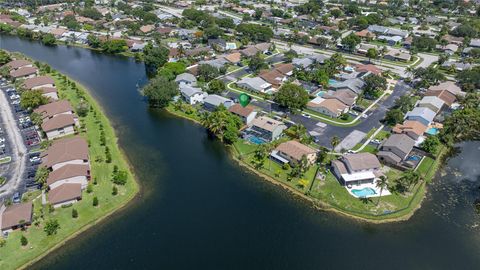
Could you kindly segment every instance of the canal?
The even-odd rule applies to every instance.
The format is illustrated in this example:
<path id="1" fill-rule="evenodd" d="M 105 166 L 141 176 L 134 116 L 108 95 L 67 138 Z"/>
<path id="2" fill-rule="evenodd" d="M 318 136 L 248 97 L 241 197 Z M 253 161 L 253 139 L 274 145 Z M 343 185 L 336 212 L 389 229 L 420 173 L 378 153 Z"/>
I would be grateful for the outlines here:
<path id="1" fill-rule="evenodd" d="M 111 120 L 118 135 L 120 145 L 126 153 L 143 188 L 140 197 L 126 209 L 60 248 L 32 267 L 32 269 L 354 269 L 480 269 L 480 219 L 473 206 L 474 200 L 480 196 L 479 142 L 468 142 L 459 146 L 460 153 L 452 157 L 431 186 L 421 209 L 407 222 L 379 225 L 367 224 L 313 209 L 309 204 L 266 182 L 236 165 L 221 144 L 208 138 L 203 128 L 186 120 L 177 118 L 161 111 L 148 109 L 137 89 L 147 81 L 143 65 L 130 59 L 100 54 L 84 49 L 64 46 L 46 47 L 39 43 L 8 36 L 0 36 L 0 48 L 23 53 L 37 60 L 45 62 L 88 87 Z"/>

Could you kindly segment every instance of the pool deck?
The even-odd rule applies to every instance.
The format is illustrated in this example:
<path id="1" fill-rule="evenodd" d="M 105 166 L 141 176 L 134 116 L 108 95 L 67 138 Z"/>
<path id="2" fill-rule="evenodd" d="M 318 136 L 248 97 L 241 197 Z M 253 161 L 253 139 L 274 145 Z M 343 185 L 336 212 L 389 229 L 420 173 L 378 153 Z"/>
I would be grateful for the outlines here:
<path id="1" fill-rule="evenodd" d="M 368 184 L 356 185 L 349 188 L 346 185 L 345 187 L 349 194 L 356 198 L 362 198 L 352 193 L 353 188 L 354 189 L 357 189 L 370 188 L 374 190 L 375 190 L 375 194 L 371 195 L 367 195 L 366 198 L 379 197 L 380 191 L 380 187 L 379 189 L 376 185 L 376 180 L 374 183 Z M 386 196 L 391 195 L 387 188 L 384 188 L 381 196 Z"/>

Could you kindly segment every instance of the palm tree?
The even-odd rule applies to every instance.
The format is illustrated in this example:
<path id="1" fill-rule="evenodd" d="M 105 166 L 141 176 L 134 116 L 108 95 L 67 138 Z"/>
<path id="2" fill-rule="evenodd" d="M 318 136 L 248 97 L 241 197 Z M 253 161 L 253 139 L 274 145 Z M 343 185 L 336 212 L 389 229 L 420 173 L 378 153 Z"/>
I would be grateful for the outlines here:
<path id="1" fill-rule="evenodd" d="M 376 182 L 376 187 L 379 188 L 380 188 L 380 192 L 377 203 L 377 207 L 379 205 L 383 190 L 386 188 L 387 188 L 387 178 L 384 176 L 380 176 L 378 180 Z"/>
<path id="2" fill-rule="evenodd" d="M 339 138 L 337 136 L 333 136 L 331 140 L 332 149 L 331 154 L 333 154 L 334 150 L 334 149 L 340 142 Z"/>
<path id="3" fill-rule="evenodd" d="M 414 75 L 415 69 L 414 67 L 410 66 L 408 66 L 405 70 L 406 74 L 410 77 L 412 77 Z"/>

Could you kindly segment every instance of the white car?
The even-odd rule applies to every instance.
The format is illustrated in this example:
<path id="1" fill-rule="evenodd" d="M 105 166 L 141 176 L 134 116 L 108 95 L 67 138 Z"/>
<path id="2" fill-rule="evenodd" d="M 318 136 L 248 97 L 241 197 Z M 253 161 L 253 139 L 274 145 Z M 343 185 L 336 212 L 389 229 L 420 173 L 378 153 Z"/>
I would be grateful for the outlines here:
<path id="1" fill-rule="evenodd" d="M 20 98 L 20 96 L 16 94 L 14 94 L 10 96 L 10 99 L 15 100 Z"/>
<path id="2" fill-rule="evenodd" d="M 362 114 L 361 117 L 363 118 L 367 118 L 369 116 L 366 114 Z"/>
<path id="3" fill-rule="evenodd" d="M 32 157 L 29 159 L 31 163 L 36 163 L 41 161 L 41 159 L 37 156 L 33 156 L 35 157 Z"/>
<path id="4" fill-rule="evenodd" d="M 11 102 L 12 105 L 16 105 L 20 104 L 20 100 L 13 100 L 15 101 Z"/>
<path id="5" fill-rule="evenodd" d="M 0 143 L 4 143 L 5 142 L 5 138 L 1 137 L 3 138 L 0 138 Z"/>
<path id="6" fill-rule="evenodd" d="M 311 116 L 307 114 L 303 113 L 302 112 L 302 116 L 306 118 L 311 118 Z"/>

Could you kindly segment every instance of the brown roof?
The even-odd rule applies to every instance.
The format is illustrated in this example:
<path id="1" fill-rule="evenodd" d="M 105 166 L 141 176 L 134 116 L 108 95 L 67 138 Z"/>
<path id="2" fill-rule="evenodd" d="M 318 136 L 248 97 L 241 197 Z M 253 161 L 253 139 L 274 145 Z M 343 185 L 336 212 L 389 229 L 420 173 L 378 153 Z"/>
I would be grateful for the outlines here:
<path id="1" fill-rule="evenodd" d="M 229 108 L 229 111 L 237 115 L 243 116 L 244 117 L 248 117 L 254 110 L 254 108 L 253 107 L 249 105 L 245 107 L 244 107 L 239 104 L 235 104 Z"/>
<path id="2" fill-rule="evenodd" d="M 10 75 L 12 78 L 16 78 L 26 76 L 33 74 L 34 74 L 38 71 L 36 67 L 22 67 L 16 70 L 12 70 L 10 73 Z"/>
<path id="3" fill-rule="evenodd" d="M 258 52 L 259 52 L 259 50 L 253 46 L 250 46 L 240 51 L 241 53 L 242 54 L 248 57 L 253 56 Z"/>
<path id="4" fill-rule="evenodd" d="M 34 112 L 41 114 L 43 118 L 50 118 L 59 114 L 61 114 L 67 112 L 73 112 L 73 109 L 69 101 L 65 100 L 61 100 L 59 101 L 58 101 L 43 105 L 34 110 Z"/>
<path id="5" fill-rule="evenodd" d="M 342 113 L 348 106 L 336 99 L 326 99 L 319 103 L 308 102 L 308 106 L 313 107 L 321 107 L 325 108 L 331 112 L 335 114 Z"/>
<path id="6" fill-rule="evenodd" d="M 156 29 L 157 32 L 161 34 L 170 34 L 168 33 L 172 32 L 173 29 L 169 27 L 160 27 Z"/>
<path id="7" fill-rule="evenodd" d="M 47 76 L 40 76 L 36 77 L 27 79 L 24 81 L 24 85 L 26 89 L 31 89 L 35 87 L 41 86 L 46 84 L 50 84 L 54 85 L 55 83 L 53 79 L 51 77 Z"/>
<path id="8" fill-rule="evenodd" d="M 73 116 L 73 114 L 61 114 L 52 118 L 48 118 L 44 119 L 42 124 L 41 125 L 43 131 L 46 132 L 69 126 L 75 125 L 75 120 Z"/>
<path id="9" fill-rule="evenodd" d="M 381 167 L 380 163 L 376 156 L 374 154 L 370 153 L 356 153 L 354 154 L 349 154 L 342 157 L 343 161 L 347 164 L 348 164 L 351 169 L 355 171 L 362 170 L 376 169 Z"/>
<path id="10" fill-rule="evenodd" d="M 419 136 L 423 134 L 426 131 L 427 127 L 420 122 L 418 121 L 407 120 L 402 124 L 397 124 L 397 125 L 393 127 L 392 131 L 395 133 L 399 133 L 412 132 L 417 135 Z"/>
<path id="11" fill-rule="evenodd" d="M 225 57 L 226 60 L 232 63 L 237 63 L 241 61 L 241 54 L 239 52 L 236 52 L 232 53 L 226 56 Z"/>
<path id="12" fill-rule="evenodd" d="M 455 95 L 462 94 L 462 90 L 461 89 L 455 82 L 451 81 L 446 81 L 437 85 L 429 87 L 428 90 L 437 91 L 446 90 Z"/>
<path id="13" fill-rule="evenodd" d="M 382 70 L 374 65 L 372 64 L 368 64 L 364 65 L 361 64 L 357 65 L 356 70 L 359 72 L 370 72 L 377 75 L 382 73 Z"/>
<path id="14" fill-rule="evenodd" d="M 311 154 L 316 153 L 316 150 L 310 147 L 293 140 L 292 140 L 280 144 L 276 149 L 278 151 L 284 153 L 289 156 L 295 159 L 295 160 L 299 160 L 303 157 L 302 156 Z"/>
<path id="15" fill-rule="evenodd" d="M 357 96 L 351 91 L 349 90 L 343 89 L 339 89 L 341 90 L 334 91 L 331 94 L 330 92 L 323 95 L 322 98 L 327 99 L 336 99 L 348 106 L 352 106 L 354 103 Z"/>
<path id="16" fill-rule="evenodd" d="M 17 204 L 6 207 L 0 219 L 1 223 L 1 230 L 8 229 L 15 226 L 20 225 L 20 220 L 27 223 L 31 223 L 32 218 L 33 206 L 31 202 L 26 203 Z"/>
<path id="17" fill-rule="evenodd" d="M 32 65 L 32 63 L 31 62 L 26 60 L 21 59 L 19 60 L 14 60 L 6 64 L 5 66 L 9 67 L 11 69 L 17 69 L 24 66 Z"/>
<path id="18" fill-rule="evenodd" d="M 57 89 L 54 87 L 45 87 L 41 88 L 42 93 L 44 94 L 51 93 L 55 93 L 53 92 L 57 93 Z"/>
<path id="19" fill-rule="evenodd" d="M 60 36 L 69 30 L 62 28 L 55 28 L 51 30 L 50 29 L 50 33 L 56 36 Z"/>
<path id="20" fill-rule="evenodd" d="M 348 170 L 346 168 L 344 163 L 339 160 L 334 160 L 332 161 L 331 162 L 332 166 L 336 167 L 340 174 L 347 174 L 348 172 Z"/>
<path id="21" fill-rule="evenodd" d="M 426 91 L 425 96 L 435 96 L 439 98 L 445 102 L 448 106 L 451 106 L 457 99 L 455 95 L 447 90 L 427 90 L 427 93 Z"/>
<path id="22" fill-rule="evenodd" d="M 50 173 L 47 179 L 47 185 L 50 185 L 58 181 L 73 177 L 80 176 L 84 176 L 88 177 L 90 173 L 90 169 L 89 165 L 73 164 L 69 164 L 51 172 Z"/>
<path id="23" fill-rule="evenodd" d="M 287 75 L 287 73 L 292 72 L 294 67 L 292 63 L 283 63 L 275 66 L 275 69 L 281 73 Z"/>
<path id="24" fill-rule="evenodd" d="M 48 201 L 52 204 L 56 204 L 76 199 L 80 199 L 82 195 L 81 188 L 81 184 L 67 183 L 65 183 L 55 188 L 50 190 L 48 193 Z"/>
<path id="25" fill-rule="evenodd" d="M 154 25 L 145 25 L 140 27 L 140 31 L 144 32 L 142 33 L 147 33 L 153 31 L 155 29 Z"/>
<path id="26" fill-rule="evenodd" d="M 81 137 L 77 136 L 72 138 L 67 138 L 55 141 L 42 155 L 42 165 L 47 167 L 51 167 L 56 164 L 69 161 L 76 160 L 88 160 L 88 145 L 85 139 Z"/>
<path id="27" fill-rule="evenodd" d="M 366 29 L 363 30 L 358 32 L 355 32 L 355 35 L 359 37 L 365 38 L 370 37 L 375 37 L 375 34 L 371 32 Z"/>
<path id="28" fill-rule="evenodd" d="M 286 76 L 275 69 L 273 70 L 260 72 L 259 77 L 260 77 L 269 83 L 273 85 L 279 85 L 282 83 L 282 79 Z"/>

